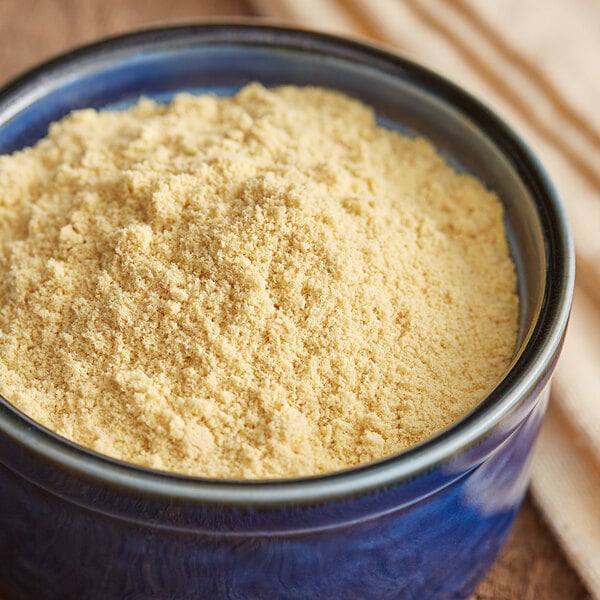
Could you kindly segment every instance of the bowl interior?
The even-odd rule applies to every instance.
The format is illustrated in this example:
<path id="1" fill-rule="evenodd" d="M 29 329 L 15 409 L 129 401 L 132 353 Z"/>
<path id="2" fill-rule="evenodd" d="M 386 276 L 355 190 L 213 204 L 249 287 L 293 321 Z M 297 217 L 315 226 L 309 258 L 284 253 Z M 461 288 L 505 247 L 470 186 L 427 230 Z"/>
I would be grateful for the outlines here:
<path id="1" fill-rule="evenodd" d="M 557 289 L 550 326 L 544 334 L 553 338 L 542 345 L 556 347 L 569 309 L 565 305 L 569 286 L 568 251 L 560 264 L 552 262 L 550 253 L 569 247 L 568 235 L 555 199 L 547 200 L 549 185 L 535 160 L 511 131 L 488 110 L 450 83 L 416 65 L 380 51 L 332 37 L 284 29 L 222 25 L 157 29 L 99 43 L 48 63 L 0 91 L 0 155 L 31 145 L 46 134 L 49 124 L 75 109 L 88 107 L 119 109 L 145 95 L 164 102 L 180 91 L 230 94 L 252 80 L 270 86 L 286 84 L 323 86 L 340 90 L 373 106 L 382 124 L 412 135 L 421 135 L 431 140 L 455 167 L 472 174 L 498 193 L 504 205 L 508 240 L 517 271 L 520 300 L 520 331 L 511 372 L 529 348 L 532 335 L 538 335 L 540 316 L 549 300 L 547 286 L 555 270 Z M 437 459 L 465 443 L 471 443 L 487 429 L 498 423 L 500 412 L 484 417 L 466 438 L 436 453 Z M 406 473 L 430 464 L 434 457 L 432 453 L 406 467 Z M 505 391 L 493 398 L 496 403 L 504 402 Z M 527 364 L 522 365 L 521 378 L 527 370 Z M 515 394 L 509 402 L 519 401 Z"/>
<path id="2" fill-rule="evenodd" d="M 505 219 L 511 251 L 517 268 L 521 304 L 518 348 L 527 337 L 540 306 L 545 278 L 543 237 L 535 204 L 516 167 L 481 124 L 459 106 L 454 106 L 444 87 L 424 88 L 423 82 L 406 68 L 398 74 L 378 69 L 376 64 L 352 60 L 345 56 L 332 56 L 310 48 L 294 48 L 232 39 L 228 42 L 187 44 L 185 40 L 159 39 L 153 48 L 100 48 L 97 53 L 55 66 L 53 76 L 47 74 L 21 92 L 9 106 L 0 105 L 0 154 L 8 153 L 33 144 L 47 133 L 48 125 L 75 109 L 87 107 L 121 109 L 133 103 L 142 95 L 166 102 L 177 92 L 231 94 L 248 82 L 259 81 L 267 86 L 289 84 L 322 86 L 337 89 L 362 100 L 375 108 L 381 124 L 398 129 L 409 135 L 421 135 L 431 140 L 456 168 L 474 175 L 500 195 L 505 207 Z"/>

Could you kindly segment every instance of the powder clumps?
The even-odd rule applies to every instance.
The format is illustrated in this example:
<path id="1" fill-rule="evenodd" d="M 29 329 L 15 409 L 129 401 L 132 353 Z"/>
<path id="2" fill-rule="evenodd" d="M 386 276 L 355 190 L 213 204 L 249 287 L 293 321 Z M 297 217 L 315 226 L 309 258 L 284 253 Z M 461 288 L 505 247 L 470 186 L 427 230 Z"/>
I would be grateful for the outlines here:
<path id="1" fill-rule="evenodd" d="M 377 126 L 372 109 L 337 92 L 316 88 L 283 87 L 269 90 L 252 83 L 230 98 L 180 94 L 167 106 L 144 99 L 123 112 L 80 110 L 51 126 L 48 136 L 31 148 L 0 158 L 0 393 L 18 408 L 58 434 L 109 456 L 162 470 L 220 478 L 281 478 L 329 472 L 372 461 L 414 445 L 460 418 L 483 398 L 505 373 L 516 344 L 518 302 L 515 271 L 506 245 L 501 201 L 472 177 L 455 173 L 425 140 L 405 137 Z"/>

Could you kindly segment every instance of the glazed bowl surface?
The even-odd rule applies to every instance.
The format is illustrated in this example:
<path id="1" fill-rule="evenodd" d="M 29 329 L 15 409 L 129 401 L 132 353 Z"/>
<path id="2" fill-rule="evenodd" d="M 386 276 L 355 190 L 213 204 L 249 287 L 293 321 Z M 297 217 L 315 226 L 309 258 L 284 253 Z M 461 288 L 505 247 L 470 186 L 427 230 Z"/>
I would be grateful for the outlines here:
<path id="1" fill-rule="evenodd" d="M 121 463 L 77 446 L 42 428 L 0 397 L 0 595 L 5 599 L 54 598 L 224 598 L 239 599 L 294 598 L 467 598 L 499 553 L 526 491 L 532 449 L 547 403 L 549 381 L 558 357 L 568 319 L 574 279 L 574 253 L 564 211 L 544 171 L 527 147 L 497 116 L 452 83 L 411 62 L 377 48 L 323 34 L 262 25 L 213 23 L 151 29 L 108 40 L 71 52 L 32 71 L 0 90 L 0 153 L 8 153 L 32 144 L 45 135 L 49 123 L 80 107 L 121 109 L 144 95 L 165 101 L 180 91 L 230 94 L 252 80 L 267 86 L 284 84 L 325 86 L 339 90 L 373 105 L 382 124 L 429 138 L 455 167 L 473 174 L 498 193 L 504 205 L 508 239 L 518 276 L 520 304 L 519 342 L 510 369 L 489 396 L 459 422 L 413 449 L 368 465 L 322 476 L 276 481 L 227 481 L 185 477 Z"/>

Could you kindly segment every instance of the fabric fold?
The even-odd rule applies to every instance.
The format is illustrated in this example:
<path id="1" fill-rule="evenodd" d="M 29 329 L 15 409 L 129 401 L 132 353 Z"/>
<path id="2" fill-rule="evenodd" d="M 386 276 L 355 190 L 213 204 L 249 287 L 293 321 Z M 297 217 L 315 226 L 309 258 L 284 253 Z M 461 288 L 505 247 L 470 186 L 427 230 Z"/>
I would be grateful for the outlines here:
<path id="1" fill-rule="evenodd" d="M 595 599 L 600 597 L 600 520 L 597 513 L 600 502 L 600 471 L 588 449 L 579 438 L 577 431 L 571 428 L 553 404 L 557 400 L 554 396 L 539 437 L 534 458 L 531 487 L 537 503 L 573 565 Z"/>

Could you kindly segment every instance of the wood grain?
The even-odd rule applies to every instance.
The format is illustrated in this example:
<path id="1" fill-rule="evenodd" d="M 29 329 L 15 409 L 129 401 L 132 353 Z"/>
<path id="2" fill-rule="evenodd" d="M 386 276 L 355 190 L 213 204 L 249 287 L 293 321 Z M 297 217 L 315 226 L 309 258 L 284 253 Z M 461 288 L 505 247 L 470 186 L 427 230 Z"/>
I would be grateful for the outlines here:
<path id="1" fill-rule="evenodd" d="M 250 14 L 250 8 L 241 0 L 129 0 L 125 2 L 113 0 L 0 0 L 0 84 L 37 63 L 72 47 L 109 35 L 167 20 L 191 20 L 209 16 L 245 16 Z M 532 502 L 528 497 L 518 518 L 504 550 L 495 565 L 471 600 L 585 600 L 589 597 L 576 575 L 568 565 L 558 545 L 543 522 Z"/>

